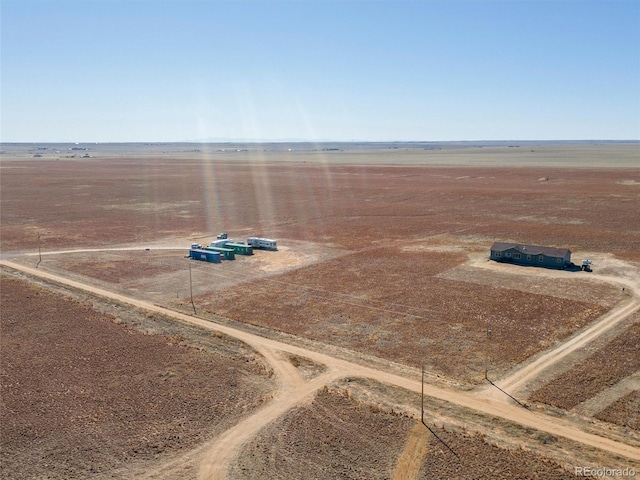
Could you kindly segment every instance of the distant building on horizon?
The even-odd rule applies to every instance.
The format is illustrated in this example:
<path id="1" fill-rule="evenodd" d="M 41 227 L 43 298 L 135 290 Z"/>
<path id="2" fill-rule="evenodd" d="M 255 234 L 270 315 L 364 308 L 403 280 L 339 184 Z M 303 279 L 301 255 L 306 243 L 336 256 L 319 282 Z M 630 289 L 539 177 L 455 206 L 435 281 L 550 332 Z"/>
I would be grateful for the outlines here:
<path id="1" fill-rule="evenodd" d="M 561 269 L 565 268 L 571 265 L 571 253 L 569 249 L 512 243 L 496 242 L 491 246 L 490 259 L 501 262 L 509 262 L 523 265 L 527 265 Z"/>

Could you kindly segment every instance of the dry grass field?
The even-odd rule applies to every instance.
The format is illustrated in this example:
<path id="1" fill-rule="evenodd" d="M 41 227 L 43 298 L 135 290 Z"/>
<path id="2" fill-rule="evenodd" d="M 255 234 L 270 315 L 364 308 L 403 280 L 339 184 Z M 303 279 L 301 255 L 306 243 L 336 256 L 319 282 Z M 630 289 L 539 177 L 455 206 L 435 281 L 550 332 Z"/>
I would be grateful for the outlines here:
<path id="1" fill-rule="evenodd" d="M 198 348 L 186 345 L 197 340 L 186 328 L 178 335 L 146 334 L 126 326 L 121 320 L 94 310 L 89 302 L 81 302 L 4 274 L 0 284 L 2 310 L 0 343 L 1 375 L 0 441 L 2 448 L 0 478 L 38 478 L 61 479 L 112 478 L 113 472 L 143 471 L 151 464 L 176 455 L 212 437 L 261 405 L 269 397 L 270 379 L 260 360 L 246 361 L 253 355 L 246 349 L 220 339 L 209 339 Z M 143 317 L 139 322 L 161 322 Z"/>
<path id="2" fill-rule="evenodd" d="M 39 232 L 43 249 L 80 248 L 131 243 L 142 244 L 173 236 L 212 235 L 222 230 L 244 234 L 263 234 L 283 239 L 302 240 L 354 250 L 381 243 L 406 242 L 439 234 L 470 235 L 483 239 L 489 247 L 494 240 L 527 242 L 533 244 L 565 246 L 573 250 L 608 252 L 627 259 L 640 260 L 640 242 L 636 225 L 640 224 L 640 174 L 636 168 L 561 168 L 564 159 L 559 152 L 554 166 L 527 167 L 508 150 L 493 153 L 497 167 L 474 167 L 474 154 L 485 156 L 483 149 L 467 149 L 448 153 L 449 158 L 467 160 L 467 166 L 446 167 L 427 164 L 433 160 L 423 151 L 425 166 L 373 165 L 342 165 L 350 156 L 340 152 L 328 157 L 331 163 L 319 163 L 326 157 L 317 157 L 315 163 L 267 163 L 280 157 L 244 153 L 201 155 L 178 159 L 159 157 L 40 160 L 2 159 L 2 252 L 37 250 Z M 625 146 L 600 152 L 615 165 L 615 157 L 635 151 Z M 361 161 L 381 156 L 380 152 L 357 152 Z M 392 150 L 383 158 L 390 164 L 400 159 Z"/>
<path id="3" fill-rule="evenodd" d="M 631 298 L 619 285 L 636 285 L 640 262 L 640 159 L 638 145 L 431 146 L 421 145 L 337 146 L 334 152 L 308 146 L 201 146 L 177 145 L 110 145 L 92 147 L 86 159 L 50 147 L 4 146 L 0 159 L 1 257 L 104 289 L 191 314 L 190 277 L 198 317 L 289 342 L 388 368 L 415 373 L 422 364 L 440 381 L 469 392 L 483 382 L 485 367 L 497 379 L 567 340 Z M 0 438 L 3 454 L 1 477 L 50 478 L 130 478 L 194 450 L 257 410 L 279 386 L 257 352 L 241 343 L 106 300 L 2 269 L 2 301 Z M 568 478 L 567 469 L 553 454 L 568 444 L 542 445 L 535 452 L 488 441 L 476 432 L 490 431 L 489 420 L 471 432 L 447 431 L 442 434 L 467 460 L 463 467 L 447 459 L 433 438 L 415 433 L 415 416 L 395 413 L 330 389 L 321 389 L 269 425 L 240 449 L 228 478 L 391 478 L 412 441 L 416 449 L 412 478 Z M 640 370 L 637 360 L 638 323 L 610 332 L 611 341 L 598 351 L 580 350 L 572 368 L 554 376 L 529 399 L 570 411 Z M 570 248 L 575 263 L 593 257 L 594 273 L 546 270 L 498 264 L 486 260 L 493 241 L 508 241 Z M 278 239 L 279 249 L 214 265 L 184 258 L 191 242 L 209 243 L 221 231 L 240 241 L 254 234 Z M 592 415 L 620 438 L 624 429 L 638 430 L 638 390 L 613 400 Z M 301 356 L 289 355 L 285 358 L 306 383 L 330 370 Z M 196 464 L 167 478 L 196 478 Z M 506 430 L 504 443 L 525 434 L 515 426 Z"/>
<path id="4" fill-rule="evenodd" d="M 493 372 L 504 371 L 589 323 L 605 312 L 606 308 L 599 305 L 501 287 L 493 287 L 438 278 L 440 273 L 457 265 L 465 258 L 462 252 L 403 251 L 394 246 L 372 248 L 283 274 L 275 278 L 253 280 L 238 288 L 198 297 L 197 303 L 225 317 L 352 349 L 416 367 L 426 364 L 433 370 L 464 383 L 482 381 L 486 352 L 489 347 Z M 489 325 L 495 333 L 488 346 L 485 332 Z"/>
<path id="5" fill-rule="evenodd" d="M 640 430 L 640 391 L 636 390 L 629 393 L 625 396 L 617 400 L 608 407 L 596 415 L 595 417 L 604 421 L 616 424 L 636 430 Z"/>
<path id="6" fill-rule="evenodd" d="M 271 425 L 245 447 L 231 471 L 231 478 L 238 479 L 271 478 L 279 479 L 335 478 L 352 479 L 405 479 L 397 461 L 413 435 L 421 446 L 414 451 L 416 464 L 413 472 L 420 479 L 445 478 L 470 478 L 487 479 L 504 478 L 567 479 L 570 473 L 556 462 L 519 448 L 505 449 L 492 445 L 479 436 L 438 430 L 438 435 L 457 453 L 458 458 L 439 443 L 418 420 L 382 409 L 376 405 L 354 400 L 338 390 L 320 391 L 313 401 L 294 410 L 285 418 Z"/>
<path id="7" fill-rule="evenodd" d="M 590 398 L 636 372 L 640 371 L 640 356 L 637 349 L 640 344 L 640 323 L 634 323 L 623 331 L 614 339 L 602 348 L 585 358 L 583 362 L 577 365 L 572 369 L 533 393 L 531 400 L 538 401 L 560 407 L 568 410 Z M 612 410 L 608 414 L 613 415 Z"/>
<path id="8" fill-rule="evenodd" d="M 298 407 L 279 422 L 274 423 L 243 449 L 237 463 L 230 471 L 231 478 L 241 479 L 268 478 L 288 479 L 319 478 L 356 478 L 379 479 L 389 478 L 396 460 L 404 445 L 406 436 L 415 421 L 409 418 L 397 417 L 350 400 L 338 394 L 322 391 L 307 405 Z"/>
<path id="9" fill-rule="evenodd" d="M 637 169 L 562 169 L 562 151 L 555 147 L 549 155 L 558 157 L 554 166 L 532 167 L 509 149 L 493 152 L 501 167 L 452 166 L 342 165 L 357 155 L 361 162 L 403 159 L 402 152 L 358 151 L 297 153 L 301 162 L 270 163 L 274 152 L 227 152 L 181 158 L 154 157 L 3 161 L 2 184 L 3 220 L 2 251 L 37 250 L 39 232 L 42 250 L 123 245 L 150 246 L 165 238 L 181 238 L 186 250 L 190 238 L 206 243 L 219 231 L 226 230 L 239 238 L 258 233 L 280 239 L 280 244 L 302 242 L 353 254 L 291 272 L 270 282 L 261 280 L 265 272 L 236 267 L 238 261 L 211 267 L 213 275 L 197 279 L 196 293 L 203 308 L 242 321 L 320 340 L 331 338 L 343 345 L 413 365 L 431 361 L 442 373 L 470 380 L 482 370 L 479 354 L 487 322 L 493 322 L 495 372 L 500 372 L 588 323 L 604 311 L 598 300 L 582 297 L 562 298 L 518 291 L 513 284 L 483 285 L 446 278 L 446 272 L 466 261 L 468 253 L 486 254 L 493 240 L 509 240 L 570 247 L 574 252 L 610 252 L 624 259 L 640 260 L 640 232 L 630 226 L 640 224 L 640 180 Z M 156 263 L 137 253 L 113 253 L 100 257 L 69 256 L 67 268 L 90 277 L 145 291 L 134 280 L 162 274 L 166 279 L 145 292 L 162 301 L 186 296 L 186 268 L 175 256 Z M 446 152 L 452 163 L 488 156 L 485 148 Z M 429 250 L 430 242 L 442 242 L 442 237 L 454 250 Z M 436 358 L 453 351 L 461 355 L 459 364 Z M 602 153 L 618 158 L 629 154 L 625 146 Z M 221 291 L 218 287 L 250 281 L 244 288 Z M 431 151 L 417 150 L 425 163 L 432 162 Z M 405 348 L 408 338 L 415 348 Z"/>

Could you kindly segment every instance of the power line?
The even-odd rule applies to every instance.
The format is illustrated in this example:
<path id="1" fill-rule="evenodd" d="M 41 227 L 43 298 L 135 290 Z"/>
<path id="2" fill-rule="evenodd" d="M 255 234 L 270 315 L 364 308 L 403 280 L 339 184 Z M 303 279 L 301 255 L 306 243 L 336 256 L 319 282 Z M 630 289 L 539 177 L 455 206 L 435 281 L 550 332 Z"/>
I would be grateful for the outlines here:
<path id="1" fill-rule="evenodd" d="M 422 367 L 421 390 L 421 399 L 422 403 L 421 410 L 421 420 L 422 424 L 426 427 L 437 440 L 441 443 L 460 461 L 460 457 L 444 440 L 439 437 L 436 433 L 426 422 L 424 418 L 424 364 Z"/>
<path id="2" fill-rule="evenodd" d="M 192 280 L 191 263 L 189 263 L 189 277 L 190 291 L 190 295 L 192 307 L 193 307 L 194 315 L 197 315 L 196 310 L 196 309 L 193 297 Z"/>
<path id="3" fill-rule="evenodd" d="M 39 259 L 35 267 L 37 269 L 42 260 L 41 245 L 41 241 L 40 243 L 41 236 L 40 232 L 37 233 L 38 243 L 38 251 Z"/>
<path id="4" fill-rule="evenodd" d="M 487 331 L 486 353 L 485 364 L 485 380 L 491 385 L 509 397 L 522 407 L 528 409 L 529 406 L 521 402 L 513 396 L 501 388 L 496 385 L 488 376 L 489 356 L 489 348 L 490 340 L 492 337 L 492 330 L 490 327 Z"/>
<path id="5" fill-rule="evenodd" d="M 283 291 L 286 289 L 282 287 L 293 288 L 296 290 L 305 290 L 308 292 L 314 293 L 316 298 L 344 303 L 349 305 L 392 314 L 419 319 L 431 320 L 424 316 L 400 311 L 393 309 L 379 307 L 362 303 L 362 299 L 356 295 L 349 294 L 306 286 L 271 278 L 268 280 L 269 286 L 262 287 L 258 282 L 258 279 L 252 278 L 250 274 L 236 272 L 232 275 L 209 271 L 205 272 L 199 271 L 207 276 L 219 277 L 233 281 L 234 276 L 240 276 L 252 280 L 257 288 L 264 288 L 264 291 L 269 292 L 273 291 L 273 284 L 280 284 Z M 396 303 L 387 303 L 393 307 L 397 307 L 409 310 L 416 310 L 433 314 L 446 314 L 447 312 L 443 310 L 428 309 Z M 368 302 L 384 303 L 384 300 L 375 300 L 369 299 Z M 320 295 L 331 295 L 330 299 Z M 351 302 L 346 299 L 356 300 L 355 302 Z"/>

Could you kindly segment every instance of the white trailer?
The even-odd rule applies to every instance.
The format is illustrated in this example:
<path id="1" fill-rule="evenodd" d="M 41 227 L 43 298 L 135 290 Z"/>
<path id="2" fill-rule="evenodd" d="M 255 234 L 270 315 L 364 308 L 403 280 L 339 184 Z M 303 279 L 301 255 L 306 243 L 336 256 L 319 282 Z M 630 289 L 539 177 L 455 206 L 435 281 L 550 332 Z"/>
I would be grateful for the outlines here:
<path id="1" fill-rule="evenodd" d="M 277 250 L 277 241 L 272 239 L 257 237 L 249 237 L 247 240 L 247 244 L 253 246 L 254 248 L 272 250 Z"/>
<path id="2" fill-rule="evenodd" d="M 233 240 L 231 239 L 218 239 L 220 240 L 215 240 L 210 243 L 211 248 L 212 247 L 216 247 L 221 248 L 219 247 L 224 247 L 228 244 L 226 243 L 233 243 Z"/>

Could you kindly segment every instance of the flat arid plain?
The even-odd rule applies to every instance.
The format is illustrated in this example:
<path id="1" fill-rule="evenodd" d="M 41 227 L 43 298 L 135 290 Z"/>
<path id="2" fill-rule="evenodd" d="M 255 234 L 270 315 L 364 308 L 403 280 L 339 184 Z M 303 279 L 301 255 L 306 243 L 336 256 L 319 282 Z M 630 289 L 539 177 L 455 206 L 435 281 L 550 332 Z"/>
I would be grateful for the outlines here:
<path id="1" fill-rule="evenodd" d="M 514 479 L 620 478 L 640 475 L 640 144 L 636 142 L 545 142 L 423 143 L 368 144 L 3 144 L 0 159 L 1 205 L 0 478 L 97 479 L 336 479 Z M 489 261 L 489 249 L 495 241 L 568 248 L 576 265 L 592 259 L 592 271 L 544 269 Z M 238 242 L 254 236 L 277 239 L 278 251 L 260 250 L 215 264 L 187 259 L 191 243 L 207 245 L 223 231 Z"/>

